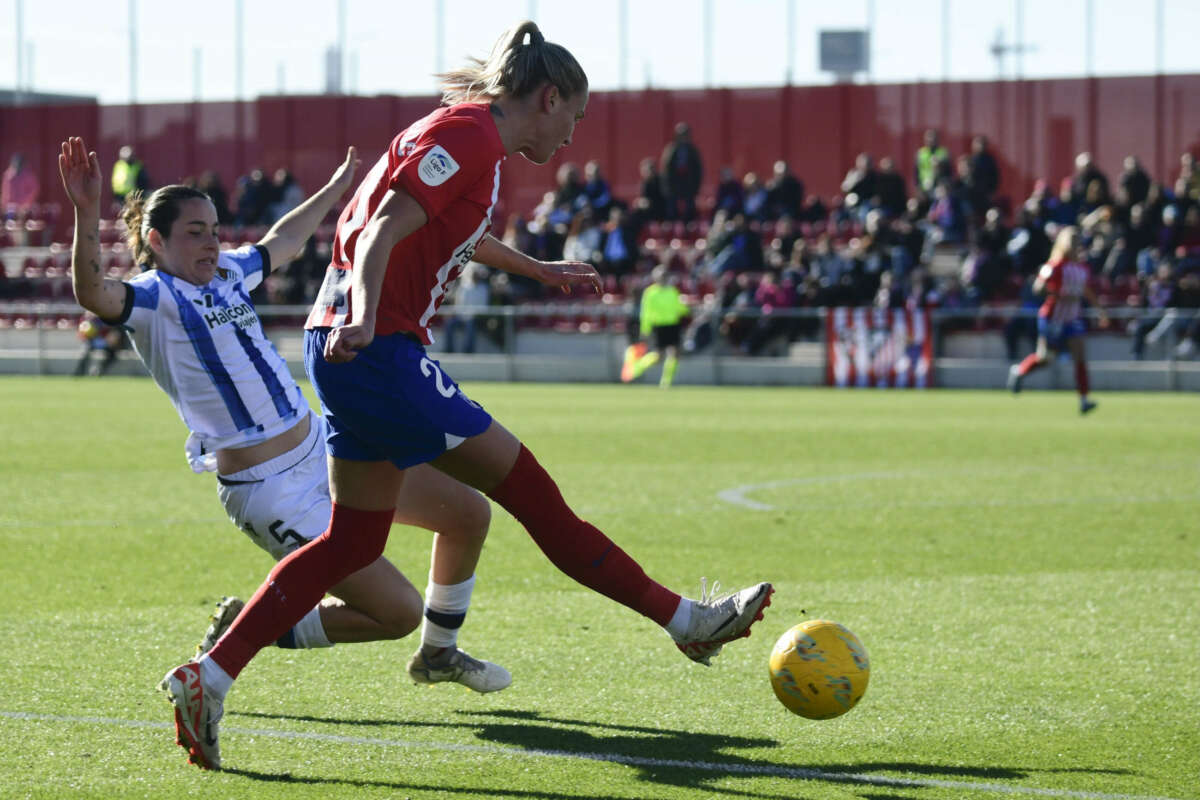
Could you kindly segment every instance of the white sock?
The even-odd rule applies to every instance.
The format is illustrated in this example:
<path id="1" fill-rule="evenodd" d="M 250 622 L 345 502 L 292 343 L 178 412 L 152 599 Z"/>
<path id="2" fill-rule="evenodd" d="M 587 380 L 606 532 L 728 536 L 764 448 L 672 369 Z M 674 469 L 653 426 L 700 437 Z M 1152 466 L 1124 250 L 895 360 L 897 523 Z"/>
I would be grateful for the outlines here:
<path id="1" fill-rule="evenodd" d="M 422 626 L 422 648 L 456 648 L 458 632 L 462 625 L 469 607 L 475 580 L 475 575 L 460 583 L 449 585 L 438 584 L 433 579 L 431 572 L 426 592 L 425 608 Z"/>
<path id="2" fill-rule="evenodd" d="M 685 597 L 681 597 L 680 602 L 674 614 L 664 629 L 674 638 L 678 638 L 682 636 L 686 633 L 690 620 L 692 611 L 693 601 Z"/>
<path id="3" fill-rule="evenodd" d="M 204 687 L 220 701 L 223 701 L 234 680 L 205 652 L 197 661 L 200 668 L 201 680 Z"/>
<path id="4" fill-rule="evenodd" d="M 320 616 L 320 605 L 309 611 L 292 629 L 296 648 L 317 648 L 332 647 L 333 643 L 327 638 Z"/>

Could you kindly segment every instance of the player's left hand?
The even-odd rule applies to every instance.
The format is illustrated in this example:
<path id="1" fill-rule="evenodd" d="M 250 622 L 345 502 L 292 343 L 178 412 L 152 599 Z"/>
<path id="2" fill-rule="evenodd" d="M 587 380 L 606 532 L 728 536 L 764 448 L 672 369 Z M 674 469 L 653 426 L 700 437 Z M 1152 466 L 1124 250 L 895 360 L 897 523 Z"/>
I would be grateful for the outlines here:
<path id="1" fill-rule="evenodd" d="M 540 282 L 546 285 L 560 288 L 564 294 L 570 294 L 573 286 L 590 286 L 599 294 L 602 288 L 600 277 L 595 267 L 585 262 L 571 261 L 556 261 L 554 262 L 539 262 L 539 268 L 536 277 Z"/>
<path id="2" fill-rule="evenodd" d="M 361 163 L 361 159 L 358 155 L 355 146 L 349 146 L 347 152 L 346 158 L 333 175 L 330 180 L 330 184 L 338 187 L 340 191 L 344 192 L 352 183 L 354 177 Z"/>

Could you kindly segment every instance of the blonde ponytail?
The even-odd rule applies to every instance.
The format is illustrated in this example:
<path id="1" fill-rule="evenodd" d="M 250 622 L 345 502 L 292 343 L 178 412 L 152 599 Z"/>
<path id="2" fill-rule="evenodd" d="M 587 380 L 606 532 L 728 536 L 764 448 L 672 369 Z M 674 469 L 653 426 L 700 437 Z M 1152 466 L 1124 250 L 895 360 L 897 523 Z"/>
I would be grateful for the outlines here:
<path id="1" fill-rule="evenodd" d="M 444 104 L 490 100 L 506 97 L 521 99 L 547 83 L 556 86 L 565 99 L 588 88 L 587 76 L 572 54 L 560 45 L 546 41 L 535 22 L 525 20 L 507 31 L 498 39 L 486 61 L 471 57 L 466 66 L 439 75 Z"/>

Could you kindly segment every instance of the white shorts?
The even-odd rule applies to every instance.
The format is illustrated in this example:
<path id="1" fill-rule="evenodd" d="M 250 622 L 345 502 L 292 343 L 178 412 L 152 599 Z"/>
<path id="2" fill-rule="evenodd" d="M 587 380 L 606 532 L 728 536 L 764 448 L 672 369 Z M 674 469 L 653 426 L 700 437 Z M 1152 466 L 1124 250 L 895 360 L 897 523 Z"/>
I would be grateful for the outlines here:
<path id="1" fill-rule="evenodd" d="M 325 447 L 326 428 L 324 419 L 310 411 L 310 430 L 305 440 L 294 449 L 250 469 L 218 478 L 218 495 L 231 521 L 247 534 L 251 540 L 277 560 L 322 534 L 330 524 L 331 504 Z"/>

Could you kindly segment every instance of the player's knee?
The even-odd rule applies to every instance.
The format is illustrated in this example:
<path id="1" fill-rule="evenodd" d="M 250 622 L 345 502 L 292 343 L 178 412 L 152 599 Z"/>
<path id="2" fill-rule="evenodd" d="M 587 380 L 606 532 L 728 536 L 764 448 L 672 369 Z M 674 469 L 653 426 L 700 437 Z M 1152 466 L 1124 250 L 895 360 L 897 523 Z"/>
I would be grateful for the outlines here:
<path id="1" fill-rule="evenodd" d="M 382 638 L 389 639 L 400 639 L 410 634 L 420 626 L 423 616 L 424 603 L 420 594 L 415 588 L 408 586 L 398 593 L 394 601 L 376 615 L 376 619 L 381 628 Z"/>
<path id="2" fill-rule="evenodd" d="M 485 497 L 474 491 L 471 495 L 471 501 L 465 504 L 461 510 L 461 526 L 466 538 L 479 543 L 483 542 L 487 535 L 490 525 L 492 512 L 491 505 Z"/>

